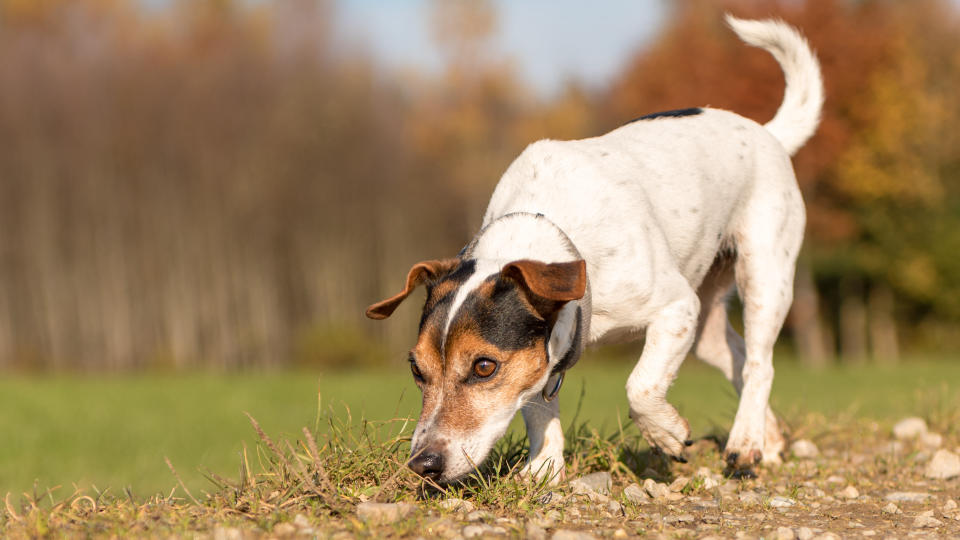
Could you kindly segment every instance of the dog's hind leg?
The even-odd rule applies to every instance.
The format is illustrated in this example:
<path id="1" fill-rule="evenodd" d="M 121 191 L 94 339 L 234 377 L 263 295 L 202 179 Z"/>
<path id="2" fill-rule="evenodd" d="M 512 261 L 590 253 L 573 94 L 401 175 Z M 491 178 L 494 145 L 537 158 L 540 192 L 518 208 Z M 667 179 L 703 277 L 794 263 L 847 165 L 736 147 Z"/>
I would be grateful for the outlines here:
<path id="1" fill-rule="evenodd" d="M 538 479 L 549 478 L 551 484 L 555 484 L 565 479 L 563 452 L 564 444 L 564 436 L 559 417 L 559 395 L 547 403 L 538 392 L 537 396 L 523 406 L 522 413 L 530 444 L 529 460 L 520 473 L 523 477 L 532 477 Z"/>
<path id="2" fill-rule="evenodd" d="M 743 388 L 743 368 L 745 360 L 745 344 L 743 338 L 730 324 L 727 313 L 727 299 L 734 281 L 734 254 L 723 254 L 717 258 L 698 290 L 701 303 L 701 311 L 696 342 L 694 349 L 695 355 L 702 361 L 719 369 L 733 386 L 739 397 Z M 770 464 L 780 463 L 785 441 L 776 417 L 768 405 L 766 412 L 766 422 L 763 449 L 763 462 Z"/>
<path id="3" fill-rule="evenodd" d="M 735 277 L 743 304 L 745 335 L 745 360 L 743 365 L 741 398 L 725 451 L 726 462 L 733 468 L 748 468 L 762 459 L 769 397 L 774 372 L 772 360 L 774 345 L 792 301 L 795 264 L 802 240 L 805 217 L 802 201 L 787 160 L 785 170 L 772 178 L 770 182 L 756 188 L 738 221 L 734 237 L 737 253 Z"/>
<path id="4" fill-rule="evenodd" d="M 666 399 L 666 393 L 694 340 L 700 306 L 697 295 L 683 278 L 678 275 L 676 281 L 663 289 L 674 291 L 673 299 L 658 310 L 652 322 L 646 329 L 646 338 L 641 358 L 629 377 L 626 387 L 631 417 L 636 423 L 648 443 L 677 458 L 681 457 L 684 447 L 690 436 L 689 424 Z"/>

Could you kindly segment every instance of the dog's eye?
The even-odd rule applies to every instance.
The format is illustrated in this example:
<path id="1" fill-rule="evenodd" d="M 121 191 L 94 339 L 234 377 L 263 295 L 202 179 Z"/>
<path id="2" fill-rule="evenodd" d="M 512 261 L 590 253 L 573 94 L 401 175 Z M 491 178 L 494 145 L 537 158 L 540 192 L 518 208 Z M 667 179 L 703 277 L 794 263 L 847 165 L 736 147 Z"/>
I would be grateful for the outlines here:
<path id="1" fill-rule="evenodd" d="M 414 359 L 412 358 L 409 359 L 412 374 L 416 381 L 423 382 L 424 378 Z"/>
<path id="2" fill-rule="evenodd" d="M 497 369 L 497 362 L 488 358 L 478 358 L 473 365 L 473 371 L 476 376 L 480 378 L 487 378 L 493 375 Z"/>

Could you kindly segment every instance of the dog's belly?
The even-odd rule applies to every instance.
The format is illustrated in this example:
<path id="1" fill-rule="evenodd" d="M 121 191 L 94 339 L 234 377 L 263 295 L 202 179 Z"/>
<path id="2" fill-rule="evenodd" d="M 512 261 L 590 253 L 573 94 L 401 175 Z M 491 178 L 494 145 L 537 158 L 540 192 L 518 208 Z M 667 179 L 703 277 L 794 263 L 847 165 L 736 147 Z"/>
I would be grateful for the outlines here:
<path id="1" fill-rule="evenodd" d="M 758 173 L 770 153 L 779 160 L 787 156 L 782 147 L 761 125 L 727 111 L 706 110 L 698 116 L 634 122 L 597 138 L 574 141 L 541 141 L 528 147 L 506 172 L 495 190 L 484 219 L 484 225 L 510 212 L 542 213 L 563 230 L 587 261 L 592 293 L 591 341 L 633 339 L 646 326 L 664 301 L 663 293 L 679 273 L 694 289 L 699 285 L 721 247 L 735 247 L 734 228 L 740 206 L 749 200 L 749 193 L 762 179 Z"/>

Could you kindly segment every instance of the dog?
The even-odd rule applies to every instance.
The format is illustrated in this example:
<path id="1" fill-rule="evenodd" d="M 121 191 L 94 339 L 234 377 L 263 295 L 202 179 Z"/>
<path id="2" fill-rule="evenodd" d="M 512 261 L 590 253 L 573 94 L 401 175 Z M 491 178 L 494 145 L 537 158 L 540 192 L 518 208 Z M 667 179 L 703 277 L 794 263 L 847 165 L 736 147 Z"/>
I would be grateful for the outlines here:
<path id="1" fill-rule="evenodd" d="M 787 80 L 783 101 L 774 118 L 764 126 L 731 112 L 705 107 L 645 115 L 602 136 L 574 141 L 542 140 L 529 145 L 505 172 L 494 191 L 478 233 L 456 257 L 422 262 L 411 267 L 403 291 L 368 308 L 367 317 L 385 319 L 422 283 L 427 293 L 416 343 L 409 355 L 410 368 L 423 397 L 422 411 L 412 438 L 409 468 L 437 483 L 451 483 L 477 468 L 520 409 L 529 437 L 529 458 L 521 473 L 555 483 L 564 479 L 563 437 L 557 397 L 565 372 L 574 365 L 587 344 L 645 339 L 641 357 L 625 383 L 631 417 L 649 444 L 680 460 L 691 428 L 665 397 L 687 352 L 720 369 L 741 397 L 723 457 L 732 469 L 748 470 L 760 462 L 778 463 L 785 441 L 768 403 L 773 377 L 772 350 L 791 303 L 795 264 L 805 228 L 805 210 L 790 158 L 815 132 L 822 108 L 823 86 L 819 63 L 805 39 L 793 28 L 776 20 L 741 20 L 727 14 L 726 22 L 745 43 L 768 50 L 779 63 Z M 744 338 L 729 324 L 725 303 L 735 284 L 743 303 Z"/>

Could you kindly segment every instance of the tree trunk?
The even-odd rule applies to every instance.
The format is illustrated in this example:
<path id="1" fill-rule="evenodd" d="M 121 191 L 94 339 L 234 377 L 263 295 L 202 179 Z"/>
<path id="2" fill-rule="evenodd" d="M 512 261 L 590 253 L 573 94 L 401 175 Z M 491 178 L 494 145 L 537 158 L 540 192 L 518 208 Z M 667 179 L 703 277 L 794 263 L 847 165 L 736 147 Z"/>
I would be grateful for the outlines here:
<path id="1" fill-rule="evenodd" d="M 863 298 L 862 283 L 859 278 L 847 278 L 841 284 L 841 302 L 839 316 L 840 348 L 843 361 L 850 364 L 863 364 L 867 358 L 867 323 L 866 310 Z"/>
<path id="2" fill-rule="evenodd" d="M 801 363 L 807 366 L 816 367 L 823 367 L 829 362 L 832 355 L 832 347 L 828 345 L 820 318 L 819 305 L 819 296 L 813 281 L 809 265 L 799 261 L 796 272 L 794 302 L 792 306 L 791 319 L 798 356 Z"/>
<path id="3" fill-rule="evenodd" d="M 872 358 L 879 363 L 896 363 L 899 359 L 899 346 L 896 325 L 894 317 L 894 295 L 887 284 L 877 284 L 871 288 L 869 299 L 869 333 Z"/>

